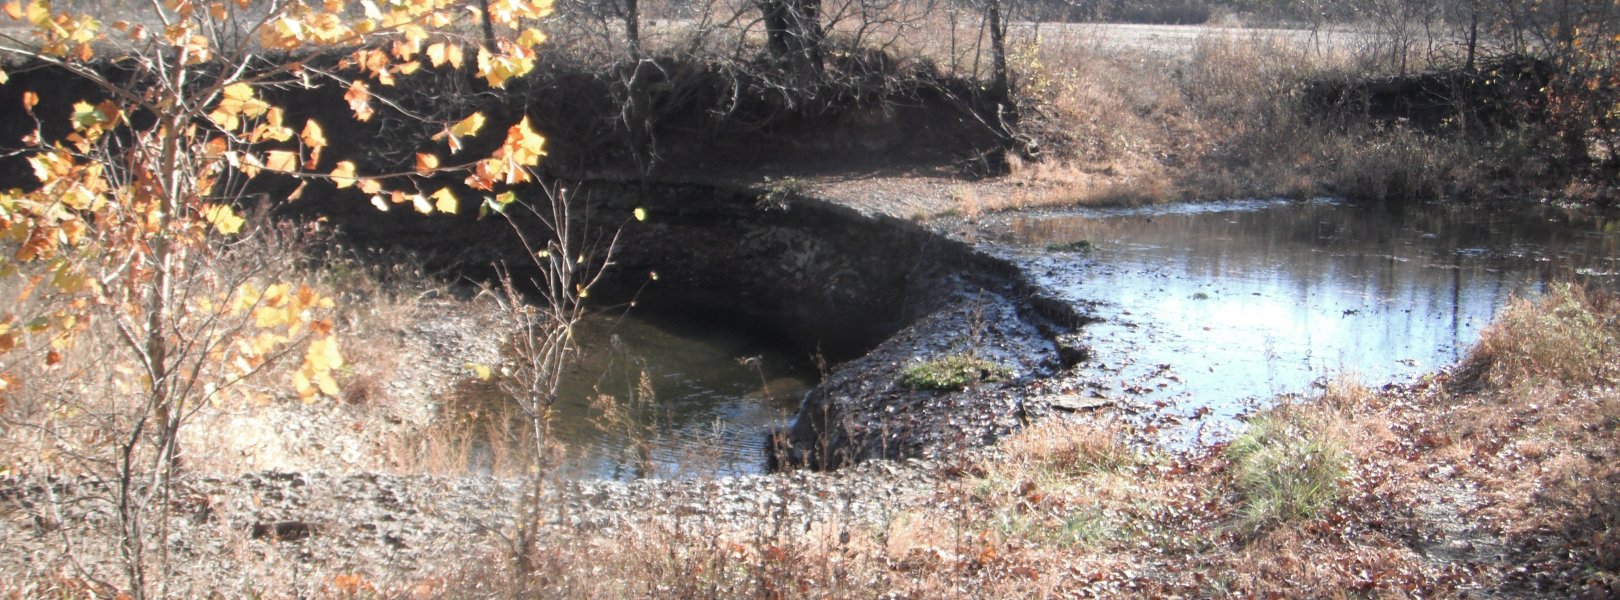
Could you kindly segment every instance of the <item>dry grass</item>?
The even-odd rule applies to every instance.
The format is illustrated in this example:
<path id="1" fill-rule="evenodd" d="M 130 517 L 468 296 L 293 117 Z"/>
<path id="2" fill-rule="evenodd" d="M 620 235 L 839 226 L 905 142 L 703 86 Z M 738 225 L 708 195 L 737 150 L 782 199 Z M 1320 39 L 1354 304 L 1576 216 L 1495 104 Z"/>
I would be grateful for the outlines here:
<path id="1" fill-rule="evenodd" d="M 521 544 L 515 536 L 459 541 L 464 556 L 479 557 L 450 570 L 379 581 L 319 568 L 292 590 L 313 596 L 718 598 L 723 597 L 1216 597 L 1448 596 L 1475 589 L 1558 595 L 1607 594 L 1619 582 L 1620 514 L 1620 394 L 1612 387 L 1614 334 L 1620 327 L 1615 302 L 1577 288 L 1555 287 L 1545 299 L 1515 303 L 1488 332 L 1468 363 L 1490 365 L 1471 387 L 1463 375 L 1438 375 L 1412 388 L 1367 389 L 1348 380 L 1332 381 L 1319 398 L 1278 406 L 1256 419 L 1249 434 L 1227 447 L 1178 455 L 1142 448 L 1129 424 L 1110 420 L 1048 419 L 1007 438 L 985 456 L 943 466 L 932 492 L 897 504 L 881 520 L 804 519 L 792 509 L 810 498 L 771 497 L 764 517 L 725 522 L 675 506 L 627 516 L 622 526 L 608 529 L 553 527 Z M 480 453 L 467 440 L 511 436 L 498 414 L 443 421 L 417 470 L 456 472 Z M 244 571 L 238 589 L 278 589 L 274 572 Z M 527 461 L 494 457 L 489 470 Z"/>
<path id="2" fill-rule="evenodd" d="M 1464 372 L 1482 378 L 1495 387 L 1527 390 L 1552 384 L 1583 386 L 1614 382 L 1620 371 L 1615 359 L 1620 350 L 1620 303 L 1611 294 L 1594 292 L 1569 284 L 1559 284 L 1551 287 L 1547 295 L 1537 300 L 1517 299 L 1485 330 L 1465 361 Z"/>
<path id="3" fill-rule="evenodd" d="M 985 457 L 947 472 L 931 499 L 899 508 L 885 526 L 821 523 L 804 530 L 770 520 L 715 530 L 652 521 L 617 533 L 555 539 L 525 592 L 570 596 L 713 597 L 743 595 L 942 597 L 1151 596 L 1336 597 L 1450 596 L 1470 589 L 1553 595 L 1609 593 L 1616 589 L 1620 471 L 1620 395 L 1598 373 L 1612 373 L 1613 357 L 1592 353 L 1593 329 L 1615 330 L 1616 306 L 1571 288 L 1559 288 L 1537 303 L 1521 302 L 1502 316 L 1471 360 L 1490 361 L 1496 374 L 1481 391 L 1448 384 L 1458 376 L 1436 376 L 1415 387 L 1374 391 L 1346 379 L 1330 382 L 1319 398 L 1274 407 L 1255 419 L 1248 434 L 1223 449 L 1178 456 L 1148 452 L 1135 445 L 1131 429 L 1120 422 L 1050 419 L 1007 438 Z"/>
<path id="4" fill-rule="evenodd" d="M 986 211 L 1045 206 L 1143 204 L 1192 199 L 1337 196 L 1383 203 L 1438 198 L 1487 198 L 1545 186 L 1556 180 L 1546 137 L 1529 128 L 1501 130 L 1487 135 L 1467 134 L 1449 129 L 1422 130 L 1401 122 L 1381 123 L 1308 105 L 1304 100 L 1312 83 L 1359 80 L 1382 74 L 1367 49 L 1348 44 L 1313 47 L 1292 36 L 1256 34 L 1247 37 L 1209 33 L 1183 52 L 1157 52 L 1062 36 L 1030 37 L 1012 56 L 1025 102 L 1025 132 L 1038 152 L 1038 160 L 1012 160 L 1010 180 L 1021 187 L 981 206 Z"/>
<path id="5" fill-rule="evenodd" d="M 1209 34 L 1184 54 L 1111 47 L 1069 37 L 1037 38 L 1015 57 L 1034 118 L 1029 130 L 1043 156 L 1038 162 L 1014 161 L 1011 177 L 1028 185 L 1026 193 L 1012 195 L 1002 208 L 1084 204 L 1145 204 L 1177 200 L 1270 195 L 1307 195 L 1315 191 L 1310 177 L 1299 175 L 1312 165 L 1299 138 L 1310 129 L 1295 104 L 1294 91 L 1310 77 L 1347 68 L 1353 57 L 1343 53 L 1324 54 L 1298 46 L 1292 38 Z"/>
<path id="6" fill-rule="evenodd" d="M 345 254 L 328 236 L 293 225 L 260 223 L 227 247 L 205 259 L 181 287 L 189 298 L 225 298 L 244 280 L 310 285 L 320 295 L 335 299 L 337 307 L 330 316 L 345 359 L 338 396 L 306 406 L 293 394 L 292 373 L 303 353 L 297 342 L 253 375 L 218 394 L 204 388 L 185 400 L 187 416 L 181 431 L 182 448 L 195 448 L 185 459 L 188 470 L 225 474 L 271 469 L 366 470 L 385 469 L 384 439 L 389 433 L 424 426 L 433 417 L 417 386 L 401 383 L 412 378 L 412 354 L 403 351 L 404 329 L 423 320 L 427 311 L 444 307 L 421 299 L 442 294 L 442 289 L 407 258 L 383 262 Z M 70 348 L 61 348 L 61 362 L 47 365 L 45 340 L 31 340 L 37 346 L 8 354 L 0 370 L 20 384 L 6 391 L 0 422 L 0 472 L 66 474 L 100 472 L 111 467 L 113 442 L 131 433 L 141 402 L 133 358 L 108 317 L 94 321 Z M 196 320 L 217 331 L 251 326 L 248 316 L 219 313 Z M 18 310 L 50 315 L 49 295 L 35 294 Z M 30 276 L 26 266 L 3 283 L 14 297 Z M 204 363 L 203 377 L 217 376 L 223 366 Z M 208 333 L 200 328 L 186 335 Z"/>

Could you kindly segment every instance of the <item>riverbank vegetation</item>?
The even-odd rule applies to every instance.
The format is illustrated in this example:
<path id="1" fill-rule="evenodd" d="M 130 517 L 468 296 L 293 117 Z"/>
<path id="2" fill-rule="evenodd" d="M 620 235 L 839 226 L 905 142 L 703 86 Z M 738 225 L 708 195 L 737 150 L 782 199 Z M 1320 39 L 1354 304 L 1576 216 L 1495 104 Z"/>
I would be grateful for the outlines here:
<path id="1" fill-rule="evenodd" d="M 1620 314 L 1612 297 L 1562 286 L 1541 301 L 1519 300 L 1494 323 L 1462 364 L 1412 384 L 1371 388 L 1349 380 L 1334 381 L 1312 398 L 1283 401 L 1250 417 L 1250 430 L 1229 443 L 1179 453 L 1141 446 L 1131 425 L 1108 418 L 1051 418 L 1008 438 L 984 454 L 939 465 L 940 479 L 926 497 L 894 511 L 881 523 L 822 521 L 807 529 L 780 527 L 780 520 L 728 525 L 664 520 L 610 533 L 560 532 L 521 561 L 533 572 L 478 565 L 443 579 L 451 592 L 562 596 L 713 597 L 796 595 L 844 597 L 953 597 L 1330 596 L 1347 592 L 1409 598 L 1485 592 L 1602 598 L 1620 586 L 1613 459 L 1620 450 L 1620 397 L 1612 354 L 1591 360 L 1620 339 Z"/>

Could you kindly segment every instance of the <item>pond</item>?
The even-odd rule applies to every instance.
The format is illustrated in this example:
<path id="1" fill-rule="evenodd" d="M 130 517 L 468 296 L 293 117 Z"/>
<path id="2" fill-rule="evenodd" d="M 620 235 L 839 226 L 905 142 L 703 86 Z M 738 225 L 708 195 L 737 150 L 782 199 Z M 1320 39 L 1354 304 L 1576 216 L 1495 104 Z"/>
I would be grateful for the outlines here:
<path id="1" fill-rule="evenodd" d="M 786 425 L 819 374 L 809 354 L 779 342 L 779 338 L 719 315 L 700 312 L 666 313 L 634 311 L 590 316 L 575 331 L 581 353 L 564 377 L 552 421 L 552 436 L 567 453 L 559 472 L 565 477 L 596 479 L 677 478 L 755 473 L 764 471 L 766 435 L 771 428 Z M 499 406 L 503 399 L 493 386 L 481 386 L 484 406 Z M 479 471 L 489 455 L 474 452 L 471 467 Z"/>
<path id="2" fill-rule="evenodd" d="M 1400 209 L 1368 208 L 1331 200 L 1226 202 L 1005 217 L 988 225 L 992 250 L 1017 262 L 1046 290 L 1088 307 L 1102 320 L 1083 331 L 1093 359 L 1081 367 L 1092 394 L 1132 399 L 1172 415 L 1225 417 L 1197 422 L 1229 425 L 1235 415 L 1279 394 L 1304 393 L 1324 377 L 1351 376 L 1370 386 L 1403 380 L 1457 362 L 1510 297 L 1536 294 L 1553 281 L 1577 281 L 1615 289 L 1620 273 L 1620 220 L 1540 205 L 1499 210 L 1470 206 L 1413 206 Z M 1182 427 L 1182 435 L 1209 434 L 1198 427 Z"/>

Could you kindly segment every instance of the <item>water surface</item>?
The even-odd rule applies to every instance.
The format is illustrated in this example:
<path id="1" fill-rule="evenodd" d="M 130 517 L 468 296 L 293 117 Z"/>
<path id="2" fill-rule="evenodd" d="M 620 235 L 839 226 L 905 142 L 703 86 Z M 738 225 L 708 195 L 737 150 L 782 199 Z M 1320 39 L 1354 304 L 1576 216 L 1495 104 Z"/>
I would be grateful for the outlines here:
<path id="1" fill-rule="evenodd" d="M 720 316 L 690 313 L 679 315 L 633 312 L 621 315 L 589 317 L 576 328 L 580 359 L 566 373 L 551 422 L 553 438 L 566 449 L 567 457 L 560 471 L 566 477 L 624 479 L 649 477 L 670 478 L 755 473 L 764 470 L 764 440 L 770 428 L 785 425 L 818 375 L 808 356 L 766 334 Z M 498 391 L 486 389 L 492 403 L 502 402 Z"/>
<path id="2" fill-rule="evenodd" d="M 1044 287 L 1075 303 L 1088 304 L 1103 321 L 1085 330 L 1097 359 L 1084 368 L 1097 394 L 1135 397 L 1184 415 L 1210 413 L 1229 417 L 1278 394 L 1306 392 L 1320 378 L 1347 373 L 1370 385 L 1400 380 L 1455 363 L 1511 297 L 1539 294 L 1550 282 L 1572 280 L 1614 288 L 1620 268 L 1620 220 L 1539 206 L 1503 210 L 1428 206 L 1389 210 L 1325 201 L 1249 201 L 1013 217 L 991 227 L 999 249 L 1024 265 Z"/>

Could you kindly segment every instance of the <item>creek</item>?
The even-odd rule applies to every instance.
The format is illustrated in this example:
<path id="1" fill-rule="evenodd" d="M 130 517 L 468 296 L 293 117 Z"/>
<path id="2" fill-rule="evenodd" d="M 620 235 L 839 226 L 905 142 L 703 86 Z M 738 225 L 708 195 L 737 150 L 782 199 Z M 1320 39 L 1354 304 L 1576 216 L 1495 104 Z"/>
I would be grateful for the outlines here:
<path id="1" fill-rule="evenodd" d="M 1238 417 L 1283 395 L 1306 394 L 1330 377 L 1352 377 L 1370 386 L 1402 381 L 1455 364 L 1510 298 L 1536 294 L 1559 280 L 1620 289 L 1620 219 L 1543 205 L 1492 208 L 1452 205 L 1365 207 L 1334 201 L 1245 201 L 995 215 L 979 219 L 965 245 L 911 221 L 861 216 L 833 205 L 806 200 L 786 210 L 758 205 L 756 193 L 692 185 L 660 187 L 652 196 L 609 187 L 598 196 L 602 222 L 625 223 L 630 207 L 647 206 L 649 221 L 623 229 L 614 263 L 619 276 L 600 293 L 604 305 L 635 308 L 586 322 L 579 333 L 584 359 L 570 373 L 553 422 L 555 438 L 569 451 L 565 475 L 592 479 L 677 478 L 763 472 L 769 432 L 785 433 L 792 462 L 823 469 L 877 457 L 939 455 L 990 441 L 1017 426 L 1024 401 L 1053 391 L 1105 398 L 1150 421 L 1173 444 L 1220 438 L 1238 425 Z M 905 390 L 895 384 L 903 366 L 955 350 L 964 339 L 1022 373 L 1017 381 L 951 396 Z M 618 420 L 593 400 L 605 395 L 618 401 Z M 814 367 L 813 356 L 824 356 L 831 369 Z"/>
<path id="2" fill-rule="evenodd" d="M 1328 377 L 1352 377 L 1369 386 L 1401 381 L 1456 363 L 1510 298 L 1535 295 L 1554 282 L 1573 281 L 1614 289 L 1620 281 L 1620 219 L 1541 205 L 1496 209 L 1472 206 L 1361 207 L 1328 199 L 1307 202 L 1250 201 L 1005 216 L 987 223 L 988 247 L 1019 265 L 1042 289 L 1087 308 L 1099 320 L 1082 330 L 1092 358 L 1079 367 L 1092 394 L 1122 399 L 1199 425 L 1175 428 L 1188 437 L 1209 434 L 1204 425 L 1231 426 L 1236 416 L 1279 395 L 1305 393 Z"/>

